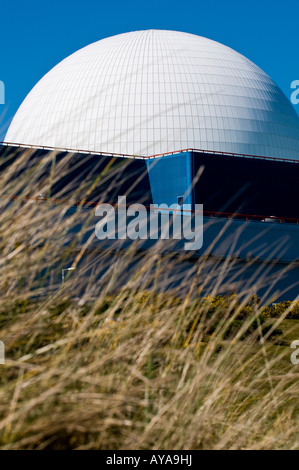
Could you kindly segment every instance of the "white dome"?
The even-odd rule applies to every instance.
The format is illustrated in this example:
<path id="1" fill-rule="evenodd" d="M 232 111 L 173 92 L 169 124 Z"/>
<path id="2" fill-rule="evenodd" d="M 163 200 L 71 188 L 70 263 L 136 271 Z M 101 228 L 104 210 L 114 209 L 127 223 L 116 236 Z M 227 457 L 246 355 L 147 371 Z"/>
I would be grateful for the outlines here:
<path id="1" fill-rule="evenodd" d="M 189 148 L 284 158 L 299 159 L 299 118 L 286 97 L 272 80 L 257 66 L 234 50 L 211 40 L 191 34 L 171 31 L 150 30 L 126 33 L 100 40 L 76 52 L 62 61 L 41 79 L 28 95 L 17 112 L 6 135 L 7 142 L 87 150 L 91 151 L 141 155 L 151 155 Z"/>

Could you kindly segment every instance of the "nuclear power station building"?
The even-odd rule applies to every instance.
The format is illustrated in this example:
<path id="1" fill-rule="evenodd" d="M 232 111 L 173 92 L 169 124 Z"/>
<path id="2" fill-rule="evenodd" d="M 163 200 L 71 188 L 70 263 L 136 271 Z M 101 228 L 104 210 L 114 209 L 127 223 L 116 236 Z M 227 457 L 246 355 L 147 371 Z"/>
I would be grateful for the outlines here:
<path id="1" fill-rule="evenodd" d="M 62 155 L 70 151 L 74 153 L 74 162 L 89 156 L 89 165 L 110 161 L 131 160 L 125 171 L 126 187 L 137 181 L 133 198 L 156 204 L 190 204 L 192 209 L 198 204 L 203 204 L 204 228 L 204 244 L 197 256 L 202 255 L 227 221 L 232 220 L 226 232 L 227 242 L 217 242 L 212 250 L 216 257 L 236 254 L 240 262 L 253 256 L 258 264 L 262 261 L 273 262 L 273 244 L 285 241 L 285 249 L 275 254 L 275 267 L 293 264 L 293 269 L 282 282 L 282 288 L 299 280 L 299 118 L 289 101 L 269 76 L 248 59 L 230 48 L 209 39 L 186 33 L 171 31 L 150 30 L 126 33 L 104 39 L 83 48 L 65 59 L 46 74 L 36 85 L 24 100 L 12 121 L 0 150 L 2 154 L 18 147 L 34 147 L 42 155 L 54 149 L 60 150 Z M 299 290 L 295 285 L 288 297 L 297 297 Z M 232 253 L 232 241 L 239 230 L 239 234 Z M 120 186 L 119 195 L 125 189 Z"/>

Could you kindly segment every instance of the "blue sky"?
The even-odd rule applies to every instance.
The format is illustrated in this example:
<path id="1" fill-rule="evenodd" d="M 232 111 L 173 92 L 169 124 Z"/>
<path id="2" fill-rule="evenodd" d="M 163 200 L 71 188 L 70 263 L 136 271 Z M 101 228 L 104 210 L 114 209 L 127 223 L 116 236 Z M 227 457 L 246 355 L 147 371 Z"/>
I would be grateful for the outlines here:
<path id="1" fill-rule="evenodd" d="M 0 32 L 1 56 L 0 79 L 5 84 L 6 104 L 0 106 L 0 141 L 4 138 L 6 127 L 26 95 L 41 77 L 61 60 L 78 49 L 105 37 L 128 31 L 146 29 L 168 29 L 188 32 L 207 37 L 220 42 L 240 52 L 262 68 L 281 88 L 289 99 L 292 91 L 290 87 L 291 81 L 299 79 L 299 65 L 298 0 L 287 0 L 283 2 L 276 2 L 265 0 L 245 2 L 225 0 L 153 0 L 149 1 L 123 0 L 106 1 L 98 0 L 65 0 L 46 2 L 29 0 L 21 1 L 6 1 L 0 5 L 1 25 Z M 295 108 L 299 113 L 299 104 Z"/>

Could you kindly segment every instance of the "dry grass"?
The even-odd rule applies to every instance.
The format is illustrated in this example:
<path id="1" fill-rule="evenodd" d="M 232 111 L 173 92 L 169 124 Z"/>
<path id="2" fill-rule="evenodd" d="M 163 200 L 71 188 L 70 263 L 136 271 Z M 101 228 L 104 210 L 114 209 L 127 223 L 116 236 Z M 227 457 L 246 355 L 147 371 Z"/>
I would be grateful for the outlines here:
<path id="1" fill-rule="evenodd" d="M 186 270 L 178 287 L 163 293 L 161 287 L 164 281 L 175 275 L 178 266 L 188 264 L 187 256 L 160 256 L 157 248 L 143 254 L 136 253 L 134 247 L 121 253 L 110 250 L 91 252 L 93 230 L 82 244 L 87 229 L 90 212 L 80 208 L 66 218 L 64 213 L 73 203 L 35 202 L 27 198 L 50 193 L 51 188 L 67 168 L 65 162 L 47 176 L 43 176 L 44 159 L 27 170 L 30 151 L 25 151 L 7 169 L 1 179 L 1 194 L 6 195 L 18 194 L 16 201 L 1 197 L 0 234 L 1 259 L 0 266 L 0 338 L 6 345 L 6 364 L 1 366 L 0 417 L 0 449 L 294 449 L 299 447 L 298 428 L 298 367 L 290 363 L 290 340 L 298 337 L 298 321 L 285 319 L 293 304 L 281 315 L 273 320 L 264 315 L 264 305 L 253 298 L 258 282 L 264 282 L 266 274 L 261 274 L 236 294 L 225 299 L 216 297 L 223 288 L 223 268 L 227 272 L 235 261 L 228 259 L 226 266 L 210 258 L 201 258 Z M 61 267 L 76 265 L 77 271 L 70 274 L 63 285 L 60 281 Z M 94 181 L 85 181 L 84 188 L 71 192 L 74 201 L 80 192 L 86 195 Z M 83 228 L 70 238 L 70 229 L 79 221 Z M 58 197 L 65 197 L 65 187 Z M 203 289 L 210 292 L 203 298 Z"/>

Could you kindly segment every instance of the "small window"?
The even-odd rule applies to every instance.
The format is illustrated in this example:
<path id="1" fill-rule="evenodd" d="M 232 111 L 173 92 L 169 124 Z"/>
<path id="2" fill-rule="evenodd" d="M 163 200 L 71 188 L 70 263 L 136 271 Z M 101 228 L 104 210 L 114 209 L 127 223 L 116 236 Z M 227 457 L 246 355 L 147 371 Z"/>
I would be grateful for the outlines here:
<path id="1" fill-rule="evenodd" d="M 184 202 L 184 196 L 177 196 L 177 204 L 181 207 L 183 206 Z"/>

